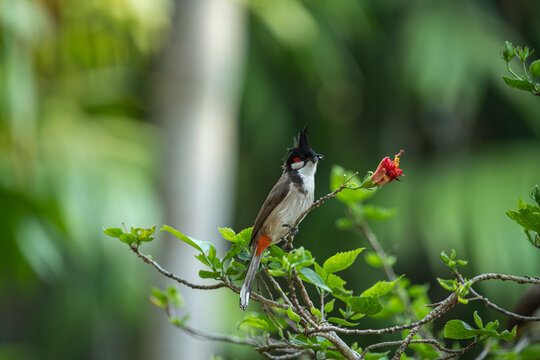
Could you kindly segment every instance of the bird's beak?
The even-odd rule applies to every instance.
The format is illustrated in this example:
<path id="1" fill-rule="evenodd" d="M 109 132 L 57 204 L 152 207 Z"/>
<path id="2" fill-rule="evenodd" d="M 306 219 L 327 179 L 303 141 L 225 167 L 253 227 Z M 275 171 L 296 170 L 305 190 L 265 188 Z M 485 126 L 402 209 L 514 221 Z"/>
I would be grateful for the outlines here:
<path id="1" fill-rule="evenodd" d="M 314 163 L 318 162 L 320 160 L 324 159 L 324 156 L 321 154 L 316 154 L 312 156 L 311 161 Z"/>

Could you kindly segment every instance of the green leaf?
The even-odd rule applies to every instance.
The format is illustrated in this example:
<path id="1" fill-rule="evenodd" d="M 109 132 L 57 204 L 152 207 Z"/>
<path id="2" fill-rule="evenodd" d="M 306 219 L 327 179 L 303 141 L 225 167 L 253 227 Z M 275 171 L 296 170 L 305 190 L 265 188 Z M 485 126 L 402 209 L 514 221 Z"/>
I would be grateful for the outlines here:
<path id="1" fill-rule="evenodd" d="M 251 255 L 248 252 L 244 251 L 240 251 L 238 254 L 238 258 L 241 260 L 248 261 L 251 259 Z"/>
<path id="2" fill-rule="evenodd" d="M 294 312 L 293 311 L 291 307 L 289 305 L 289 308 L 287 310 L 287 315 L 290 319 L 294 321 L 298 324 L 299 323 L 301 319 L 299 315 Z"/>
<path id="3" fill-rule="evenodd" d="M 508 63 L 509 62 L 515 57 L 516 53 L 516 51 L 514 47 L 511 42 L 506 41 L 505 43 L 505 47 L 503 48 L 502 55 L 503 59 Z"/>
<path id="4" fill-rule="evenodd" d="M 522 226 L 526 230 L 531 230 L 540 233 L 540 207 L 533 205 L 524 203 L 522 199 L 518 199 L 518 209 L 517 211 L 509 209 L 506 213 L 512 219 Z"/>
<path id="5" fill-rule="evenodd" d="M 390 351 L 385 351 L 387 352 L 380 353 L 372 352 L 368 352 L 364 358 L 366 360 L 374 360 L 387 359 L 387 355 L 388 355 Z M 403 354 L 401 358 L 401 359 L 405 360 L 404 357 L 405 354 Z"/>
<path id="6" fill-rule="evenodd" d="M 440 253 L 441 258 L 444 262 L 448 264 L 451 260 L 450 257 L 446 254 L 444 250 Z"/>
<path id="7" fill-rule="evenodd" d="M 287 255 L 287 253 L 280 248 L 281 247 L 275 245 L 271 245 L 268 250 L 269 254 L 273 257 L 280 259 Z"/>
<path id="8" fill-rule="evenodd" d="M 330 274 L 336 272 L 341 271 L 347 268 L 353 264 L 355 260 L 358 255 L 364 248 L 360 248 L 352 251 L 338 253 L 334 255 L 326 260 L 323 265 L 323 269 L 326 273 Z"/>
<path id="9" fill-rule="evenodd" d="M 454 280 L 447 280 L 439 278 L 437 278 L 437 280 L 441 286 L 442 287 L 447 290 L 450 291 L 454 291 L 458 286 L 457 282 Z"/>
<path id="10" fill-rule="evenodd" d="M 137 243 L 137 236 L 132 234 L 124 233 L 118 237 L 123 242 L 127 244 Z"/>
<path id="11" fill-rule="evenodd" d="M 199 277 L 205 279 L 211 278 L 215 278 L 216 279 L 220 277 L 221 273 L 216 271 L 210 271 L 200 270 L 199 273 Z"/>
<path id="12" fill-rule="evenodd" d="M 259 328 L 265 330 L 267 330 L 268 326 L 267 322 L 265 320 L 258 318 L 253 317 L 249 317 L 244 319 L 237 325 L 237 329 L 241 330 L 240 329 L 244 326 L 245 327 Z"/>
<path id="13" fill-rule="evenodd" d="M 346 230 L 352 228 L 354 224 L 353 223 L 349 218 L 344 217 L 342 218 L 338 218 L 335 222 L 336 227 L 340 230 Z"/>
<path id="14" fill-rule="evenodd" d="M 315 262 L 313 265 L 316 272 L 322 279 L 326 279 L 328 278 L 328 274 L 326 272 L 319 264 Z"/>
<path id="15" fill-rule="evenodd" d="M 382 306 L 379 301 L 378 297 L 366 297 L 360 296 L 362 297 L 352 297 L 346 300 L 347 302 L 354 312 L 363 314 L 372 315 L 376 314 L 382 310 Z"/>
<path id="16" fill-rule="evenodd" d="M 333 311 L 334 307 L 335 299 L 330 300 L 332 301 L 326 303 L 324 307 L 324 309 L 325 313 L 329 313 Z"/>
<path id="17" fill-rule="evenodd" d="M 211 268 L 211 264 L 210 263 L 205 255 L 205 254 L 200 253 L 202 254 L 195 255 L 196 260 L 197 259 L 205 265 L 210 268 Z"/>
<path id="18" fill-rule="evenodd" d="M 473 338 L 477 336 L 476 330 L 466 323 L 460 320 L 451 320 L 446 323 L 444 330 L 444 337 L 452 339 L 468 339 Z"/>
<path id="19" fill-rule="evenodd" d="M 181 295 L 178 291 L 174 286 L 170 286 L 166 288 L 166 293 L 170 303 L 177 307 L 183 307 L 184 305 L 183 299 Z"/>
<path id="20" fill-rule="evenodd" d="M 530 65 L 529 69 L 529 73 L 534 77 L 540 77 L 540 59 L 533 61 Z"/>
<path id="21" fill-rule="evenodd" d="M 170 317 L 168 320 L 170 324 L 180 327 L 184 326 L 183 325 L 183 324 L 180 319 L 179 319 L 175 317 Z"/>
<path id="22" fill-rule="evenodd" d="M 369 252 L 365 254 L 365 260 L 367 264 L 375 268 L 382 268 L 385 262 L 386 263 L 390 266 L 393 266 L 397 260 L 395 256 L 386 256 L 386 258 L 385 259 L 381 259 L 375 252 Z"/>
<path id="23" fill-rule="evenodd" d="M 335 196 L 341 202 L 347 204 L 351 204 L 362 201 L 370 197 L 375 194 L 376 190 L 358 189 L 350 189 L 346 188 Z M 330 183 L 331 191 L 338 189 L 342 184 L 352 176 L 354 172 L 350 171 L 346 171 L 342 166 L 334 165 L 331 170 L 330 179 Z"/>
<path id="24" fill-rule="evenodd" d="M 177 230 L 169 226 L 165 225 L 159 231 L 166 231 L 172 234 L 181 240 L 199 251 L 204 254 L 208 254 L 208 253 L 213 245 L 212 243 L 205 241 L 198 240 L 187 236 L 181 233 Z"/>
<path id="25" fill-rule="evenodd" d="M 386 208 L 378 206 L 370 205 L 365 205 L 364 208 L 364 214 L 366 218 L 372 220 L 383 221 L 388 219 L 394 216 L 397 212 L 397 208 Z"/>
<path id="26" fill-rule="evenodd" d="M 218 229 L 225 240 L 232 242 L 236 242 L 236 235 L 234 231 L 230 228 L 226 227 L 227 228 L 220 228 Z"/>
<path id="27" fill-rule="evenodd" d="M 507 330 L 505 330 L 499 334 L 498 338 L 503 339 L 501 340 L 509 341 L 516 337 L 517 331 L 517 325 L 513 327 L 513 328 L 510 332 Z"/>
<path id="28" fill-rule="evenodd" d="M 375 284 L 371 287 L 363 292 L 361 295 L 363 297 L 378 297 L 382 296 L 386 294 L 393 289 L 398 282 L 403 276 L 403 275 L 391 282 L 384 281 L 380 281 Z"/>
<path id="29" fill-rule="evenodd" d="M 208 254 L 209 261 L 210 259 L 213 263 L 213 261 L 216 257 L 216 250 L 214 246 L 212 245 L 211 244 Z"/>
<path id="30" fill-rule="evenodd" d="M 229 250 L 225 255 L 223 259 L 223 262 L 234 257 L 240 253 L 242 251 L 243 247 L 237 243 L 234 243 Z"/>
<path id="31" fill-rule="evenodd" d="M 321 311 L 313 307 L 310 310 L 310 312 L 314 315 L 316 315 L 320 320 L 322 317 Z"/>
<path id="32" fill-rule="evenodd" d="M 365 314 L 361 314 L 359 313 L 354 315 L 353 315 L 349 318 L 352 320 L 357 320 L 362 318 L 366 315 Z"/>
<path id="33" fill-rule="evenodd" d="M 155 287 L 151 290 L 152 294 L 150 297 L 151 302 L 155 304 L 157 306 L 161 308 L 166 308 L 168 304 L 169 301 L 168 296 L 159 289 Z"/>
<path id="34" fill-rule="evenodd" d="M 249 228 L 244 229 L 239 233 L 236 236 L 236 243 L 242 246 L 247 246 L 251 240 L 251 238 L 253 227 L 249 227 Z"/>
<path id="35" fill-rule="evenodd" d="M 540 187 L 537 185 L 535 185 L 531 190 L 530 194 L 531 198 L 537 202 L 538 206 L 540 206 Z"/>
<path id="36" fill-rule="evenodd" d="M 323 357 L 327 359 L 340 360 L 347 360 L 340 352 L 332 350 L 324 350 L 325 357 Z"/>
<path id="37" fill-rule="evenodd" d="M 284 270 L 278 269 L 280 270 L 270 269 L 268 271 L 270 275 L 272 275 L 274 277 L 279 277 L 287 275 L 287 274 Z"/>
<path id="38" fill-rule="evenodd" d="M 498 321 L 491 322 L 486 325 L 484 329 L 475 329 L 466 323 L 460 320 L 450 320 L 445 326 L 444 331 L 444 335 L 446 338 L 457 339 L 468 339 L 473 338 L 477 336 L 483 336 L 492 337 L 508 341 L 514 338 L 516 334 L 517 327 L 514 327 L 511 332 L 505 330 L 498 334 L 496 330 L 499 326 Z M 475 316 L 475 323 L 477 320 Z"/>
<path id="39" fill-rule="evenodd" d="M 476 310 L 473 315 L 476 326 L 480 329 L 482 329 L 484 328 L 482 320 L 478 314 L 478 313 Z"/>
<path id="40" fill-rule="evenodd" d="M 535 84 L 527 80 L 515 79 L 504 76 L 502 77 L 506 84 L 511 87 L 514 88 L 526 91 L 531 91 L 535 89 Z"/>
<path id="41" fill-rule="evenodd" d="M 335 317 L 329 317 L 327 320 L 327 321 L 341 325 L 347 326 L 351 327 L 359 325 L 359 323 L 355 323 L 349 322 L 343 319 Z"/>
<path id="42" fill-rule="evenodd" d="M 124 233 L 122 229 L 120 228 L 106 228 L 105 230 L 104 228 L 104 233 L 109 236 L 118 238 Z"/>
<path id="43" fill-rule="evenodd" d="M 287 258 L 291 268 L 296 268 L 298 269 L 312 265 L 314 261 L 310 251 L 306 250 L 302 247 L 295 249 L 287 254 Z"/>
<path id="44" fill-rule="evenodd" d="M 485 326 L 485 330 L 488 331 L 494 331 L 498 329 L 499 328 L 499 324 L 498 320 L 496 320 L 494 321 L 490 322 Z"/>
<path id="45" fill-rule="evenodd" d="M 382 260 L 381 259 L 376 253 L 372 252 L 369 252 L 365 254 L 364 258 L 367 264 L 375 268 L 382 268 L 383 266 Z"/>
<path id="46" fill-rule="evenodd" d="M 320 288 L 330 292 L 332 291 L 324 282 L 321 278 L 313 269 L 306 267 L 299 269 L 299 273 L 300 278 L 304 281 L 306 281 Z"/>

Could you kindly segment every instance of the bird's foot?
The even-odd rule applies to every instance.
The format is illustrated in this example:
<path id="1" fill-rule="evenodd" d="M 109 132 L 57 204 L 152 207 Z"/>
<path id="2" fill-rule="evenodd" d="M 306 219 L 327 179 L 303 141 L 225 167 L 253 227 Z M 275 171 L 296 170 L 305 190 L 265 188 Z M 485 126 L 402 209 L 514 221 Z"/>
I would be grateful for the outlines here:
<path id="1" fill-rule="evenodd" d="M 288 235 L 292 235 L 293 236 L 297 234 L 299 230 L 298 227 L 294 227 L 293 229 L 293 225 L 289 224 L 283 224 L 283 227 L 288 227 L 289 229 L 289 231 Z"/>

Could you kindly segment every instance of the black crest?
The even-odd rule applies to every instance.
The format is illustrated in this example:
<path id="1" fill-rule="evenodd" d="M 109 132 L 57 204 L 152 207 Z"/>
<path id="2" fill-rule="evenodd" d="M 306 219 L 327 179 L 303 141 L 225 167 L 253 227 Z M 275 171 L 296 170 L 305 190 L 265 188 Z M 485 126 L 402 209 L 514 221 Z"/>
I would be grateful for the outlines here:
<path id="1" fill-rule="evenodd" d="M 293 163 L 295 158 L 298 158 L 304 161 L 317 155 L 311 147 L 309 143 L 307 132 L 308 127 L 306 124 L 303 129 L 298 135 L 298 136 L 294 138 L 294 147 L 288 149 L 288 157 L 286 163 L 288 166 Z"/>

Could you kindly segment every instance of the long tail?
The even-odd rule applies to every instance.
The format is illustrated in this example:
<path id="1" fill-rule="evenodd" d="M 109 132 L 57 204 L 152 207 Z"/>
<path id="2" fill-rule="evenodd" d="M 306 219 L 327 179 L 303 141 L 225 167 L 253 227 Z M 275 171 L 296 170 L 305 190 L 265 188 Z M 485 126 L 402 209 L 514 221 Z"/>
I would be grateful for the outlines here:
<path id="1" fill-rule="evenodd" d="M 240 293 L 240 308 L 245 311 L 249 303 L 251 290 L 252 288 L 255 276 L 257 273 L 258 269 L 262 256 L 262 251 L 258 256 L 254 250 L 252 255 L 250 263 Z"/>

